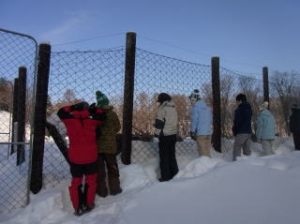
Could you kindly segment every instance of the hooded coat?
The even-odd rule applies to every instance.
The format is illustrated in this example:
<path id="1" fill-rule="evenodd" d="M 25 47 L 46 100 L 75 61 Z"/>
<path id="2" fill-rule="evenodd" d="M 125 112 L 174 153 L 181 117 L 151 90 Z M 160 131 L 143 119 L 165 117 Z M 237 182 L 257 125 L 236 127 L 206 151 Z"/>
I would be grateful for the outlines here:
<path id="1" fill-rule="evenodd" d="M 250 104 L 247 102 L 241 102 L 235 111 L 234 116 L 234 121 L 232 130 L 235 137 L 238 134 L 250 134 L 252 133 L 251 124 L 252 110 Z"/>
<path id="2" fill-rule="evenodd" d="M 101 126 L 100 130 L 100 134 L 97 138 L 97 147 L 98 153 L 116 154 L 117 152 L 117 144 L 116 137 L 121 128 L 120 122 L 117 115 L 113 110 L 113 107 L 111 106 L 106 105 L 101 108 L 102 109 L 106 112 L 106 118 L 105 123 Z"/>
<path id="3" fill-rule="evenodd" d="M 158 108 L 158 109 L 154 126 L 155 128 L 155 135 L 159 136 L 161 135 L 166 136 L 173 135 L 177 134 L 178 126 L 178 117 L 177 112 L 175 107 L 175 103 L 171 100 L 172 101 L 164 101 Z"/>
<path id="4" fill-rule="evenodd" d="M 296 133 L 299 134 L 300 132 L 300 109 L 298 108 L 292 108 L 292 115 L 291 113 L 289 124 L 290 130 L 292 133 Z"/>
<path id="5" fill-rule="evenodd" d="M 211 110 L 202 100 L 198 100 L 192 108 L 192 111 L 191 116 L 192 114 L 191 121 L 191 132 L 195 133 L 196 136 L 205 135 L 211 135 L 212 133 L 212 114 Z"/>
<path id="6" fill-rule="evenodd" d="M 257 127 L 256 132 L 256 136 L 258 139 L 267 140 L 271 140 L 275 139 L 275 121 L 274 117 L 271 112 L 267 109 L 263 109 L 259 114 L 257 118 L 257 122 L 256 123 Z"/>
<path id="7" fill-rule="evenodd" d="M 89 110 L 85 109 L 79 110 L 75 110 L 70 106 L 65 106 L 59 110 L 57 114 L 66 126 L 67 132 L 69 138 L 69 142 L 68 157 L 70 161 L 75 164 L 86 164 L 96 162 L 97 158 L 96 133 L 96 127 L 103 125 L 104 115 L 104 111 L 100 109 L 96 109 L 95 113 L 99 115 L 99 119 L 95 119 L 91 117 Z"/>

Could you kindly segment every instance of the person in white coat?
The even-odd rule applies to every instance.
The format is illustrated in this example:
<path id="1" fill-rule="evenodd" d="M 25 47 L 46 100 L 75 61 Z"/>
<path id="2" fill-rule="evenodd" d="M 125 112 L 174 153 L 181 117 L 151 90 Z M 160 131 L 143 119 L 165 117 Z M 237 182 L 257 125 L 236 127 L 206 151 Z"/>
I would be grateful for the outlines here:
<path id="1" fill-rule="evenodd" d="M 177 136 L 178 126 L 178 117 L 175 105 L 171 98 L 171 96 L 166 93 L 159 93 L 157 103 L 158 101 L 159 105 L 157 112 L 154 126 L 155 128 L 155 136 L 159 138 L 159 152 L 160 164 L 161 178 L 159 178 L 159 181 L 167 181 L 173 178 L 178 172 L 178 167 L 175 154 L 175 148 Z"/>
<path id="2" fill-rule="evenodd" d="M 192 105 L 191 120 L 191 137 L 197 142 L 197 146 L 199 154 L 202 156 L 206 156 L 210 157 L 211 144 L 212 124 L 212 112 L 210 107 L 208 107 L 206 103 L 201 99 L 200 95 L 199 90 L 195 89 L 189 97 L 190 101 Z"/>

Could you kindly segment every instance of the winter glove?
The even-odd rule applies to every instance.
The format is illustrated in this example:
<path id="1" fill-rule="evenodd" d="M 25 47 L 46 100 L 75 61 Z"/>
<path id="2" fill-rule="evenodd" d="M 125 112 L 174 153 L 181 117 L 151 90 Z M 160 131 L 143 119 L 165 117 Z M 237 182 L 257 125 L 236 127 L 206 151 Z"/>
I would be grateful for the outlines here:
<path id="1" fill-rule="evenodd" d="M 88 103 L 86 102 L 81 102 L 76 104 L 75 104 L 71 106 L 71 110 L 74 111 L 80 111 L 84 109 L 84 108 L 88 108 Z"/>
<path id="2" fill-rule="evenodd" d="M 258 142 L 258 139 L 254 133 L 252 133 L 251 136 L 251 140 L 254 142 Z"/>
<path id="3" fill-rule="evenodd" d="M 194 132 L 190 132 L 190 137 L 194 140 L 196 140 L 196 133 Z"/>
<path id="4" fill-rule="evenodd" d="M 96 105 L 97 104 L 93 103 L 89 106 L 89 112 L 92 116 L 93 115 L 96 113 Z"/>
<path id="5" fill-rule="evenodd" d="M 96 109 L 94 114 L 92 115 L 93 119 L 100 121 L 105 121 L 106 119 L 106 113 L 102 111 L 99 111 L 99 109 Z"/>

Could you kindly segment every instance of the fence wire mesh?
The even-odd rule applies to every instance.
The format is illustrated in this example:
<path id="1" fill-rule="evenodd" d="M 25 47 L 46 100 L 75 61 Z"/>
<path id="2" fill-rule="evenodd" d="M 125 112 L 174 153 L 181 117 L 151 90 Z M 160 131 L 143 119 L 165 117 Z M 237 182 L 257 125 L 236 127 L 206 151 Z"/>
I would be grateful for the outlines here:
<path id="1" fill-rule="evenodd" d="M 94 51 L 80 51 L 58 52 L 53 52 L 51 56 L 50 75 L 48 91 L 49 96 L 48 101 L 48 106 L 47 110 L 48 116 L 47 121 L 57 126 L 62 136 L 66 137 L 66 131 L 56 115 L 57 110 L 62 106 L 76 103 L 80 101 L 85 101 L 91 104 L 96 102 L 95 94 L 96 90 L 100 90 L 107 95 L 111 104 L 121 120 L 122 118 L 122 107 L 124 87 L 123 88 L 124 78 L 124 48 L 120 48 Z M 44 184 L 54 186 L 62 181 L 70 178 L 69 169 L 68 164 L 51 138 L 47 138 L 45 146 L 44 167 Z"/>
<path id="2" fill-rule="evenodd" d="M 200 89 L 202 98 L 212 107 L 211 94 L 212 90 L 211 77 L 211 70 L 210 66 L 188 62 L 164 56 L 137 48 L 136 57 L 135 82 L 133 116 L 133 134 L 141 137 L 137 139 L 147 141 L 153 147 L 146 147 L 145 142 L 137 141 L 135 142 L 132 153 L 132 162 L 144 162 L 154 157 L 158 158 L 158 144 L 152 139 L 154 130 L 153 125 L 157 107 L 156 101 L 159 93 L 165 92 L 171 95 L 177 109 L 179 121 L 178 140 L 176 147 L 176 151 L 177 155 L 184 154 L 196 154 L 195 142 L 189 139 L 190 121 L 190 114 L 191 106 L 188 97 L 194 89 Z"/>
<path id="3" fill-rule="evenodd" d="M 252 108 L 253 113 L 252 118 L 253 128 L 255 128 L 255 123 L 259 110 L 259 106 L 263 101 L 263 84 L 262 80 L 258 75 L 250 77 L 245 74 L 237 73 L 225 68 L 220 68 L 220 83 L 221 105 L 221 128 L 222 136 L 229 138 L 233 136 L 232 132 L 232 128 L 234 115 L 234 111 L 237 107 L 235 97 L 240 93 L 245 93 L 246 97 Z"/>
<path id="4" fill-rule="evenodd" d="M 0 168 L 4 175 L 0 176 L 3 188 L 0 192 L 0 213 L 24 206 L 28 201 L 28 174 L 30 154 L 29 142 L 30 138 L 30 125 L 33 113 L 35 77 L 37 58 L 37 45 L 35 40 L 29 36 L 0 29 Z M 132 125 L 133 129 L 133 139 L 131 159 L 132 163 L 144 163 L 153 160 L 158 160 L 158 141 L 153 137 L 154 131 L 153 125 L 157 108 L 157 97 L 159 93 L 165 92 L 171 95 L 175 103 L 179 119 L 178 140 L 176 146 L 176 154 L 180 159 L 180 155 L 198 156 L 195 142 L 189 138 L 189 133 L 191 120 L 190 116 L 191 106 L 188 97 L 194 89 L 199 89 L 202 98 L 211 108 L 213 104 L 211 66 L 176 59 L 137 48 L 135 62 L 134 97 Z M 100 90 L 106 94 L 122 122 L 123 116 L 125 49 L 121 48 L 92 51 L 74 51 L 52 52 L 48 90 L 47 122 L 55 125 L 68 146 L 68 141 L 65 128 L 56 115 L 57 110 L 62 106 L 76 103 L 80 101 L 95 102 L 95 91 Z M 264 101 L 264 92 L 262 75 L 253 75 L 242 74 L 220 67 L 221 122 L 221 129 L 222 137 L 232 138 L 233 113 L 236 107 L 235 97 L 240 93 L 245 93 L 253 111 L 252 126 L 254 131 L 260 104 Z M 269 84 L 270 108 L 275 116 L 278 134 L 284 136 L 289 134 L 289 119 L 291 107 L 296 104 L 300 107 L 300 74 L 293 72 L 281 72 L 273 71 L 269 76 Z M 25 141 L 20 143 L 25 149 L 25 162 L 16 167 L 17 154 L 12 152 L 13 119 L 13 98 L 18 72 L 20 66 L 27 68 L 26 92 Z M 69 165 L 48 132 L 45 142 L 45 147 L 43 168 L 44 186 L 53 187 L 63 181 L 70 179 Z M 224 143 L 222 147 L 223 151 L 228 151 Z"/>
<path id="5" fill-rule="evenodd" d="M 264 102 L 263 75 L 248 75 L 234 72 L 225 68 L 221 68 L 220 75 L 221 108 L 221 127 L 222 135 L 228 138 L 232 137 L 232 130 L 231 130 L 233 119 L 234 111 L 236 107 L 235 98 L 239 93 L 245 93 L 253 111 L 252 122 L 252 129 L 255 134 L 256 127 L 256 121 L 259 110 L 259 106 Z M 269 108 L 276 120 L 276 131 L 278 136 L 286 136 L 290 134 L 289 127 L 289 118 L 291 111 L 291 107 L 294 105 L 300 106 L 300 74 L 293 72 L 284 72 L 272 71 L 268 76 L 269 98 Z"/>
<path id="6" fill-rule="evenodd" d="M 2 188 L 0 192 L 0 213 L 9 211 L 24 206 L 28 203 L 28 172 L 30 161 L 30 151 L 28 146 L 30 139 L 30 125 L 33 106 L 33 91 L 35 79 L 37 44 L 32 37 L 22 34 L 0 29 L 0 144 L 0 171 L 1 169 L 0 181 Z M 25 150 L 25 162 L 18 166 L 16 166 L 17 156 L 12 150 L 16 145 L 12 144 L 13 116 L 13 95 L 15 87 L 15 79 L 18 78 L 18 71 L 21 66 L 25 67 L 27 71 L 26 88 L 26 107 L 24 112 L 25 114 L 25 142 L 20 142 L 20 146 Z"/>

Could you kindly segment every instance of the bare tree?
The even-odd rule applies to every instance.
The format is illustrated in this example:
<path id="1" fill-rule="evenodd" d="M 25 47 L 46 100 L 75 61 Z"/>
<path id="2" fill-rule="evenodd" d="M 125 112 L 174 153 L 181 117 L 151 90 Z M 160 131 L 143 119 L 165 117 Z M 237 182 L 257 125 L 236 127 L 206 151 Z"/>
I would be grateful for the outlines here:
<path id="1" fill-rule="evenodd" d="M 12 83 L 4 78 L 1 77 L 0 80 L 0 110 L 10 111 L 12 107 L 12 90 L 13 86 Z"/>
<path id="2" fill-rule="evenodd" d="M 270 83 L 273 90 L 273 94 L 277 96 L 280 103 L 280 108 L 281 116 L 283 117 L 284 127 L 285 130 L 288 135 L 290 134 L 289 127 L 289 118 L 291 105 L 295 103 L 299 103 L 300 89 L 297 85 L 298 80 L 299 82 L 299 78 L 298 74 L 294 73 L 282 72 L 275 71 L 272 75 L 271 79 L 271 83 Z"/>
<path id="3" fill-rule="evenodd" d="M 241 89 L 241 90 L 247 97 L 247 99 L 251 106 L 253 111 L 254 116 L 255 118 L 259 110 L 259 106 L 262 100 L 262 96 L 258 95 L 261 91 L 261 89 L 259 85 L 258 84 L 257 79 L 256 79 L 249 77 L 244 76 L 240 76 L 239 79 L 239 85 Z"/>
<path id="4" fill-rule="evenodd" d="M 233 92 L 234 77 L 232 76 L 223 76 L 220 81 L 220 85 L 221 105 L 221 131 L 224 137 L 231 137 L 231 128 L 233 123 L 232 114 L 234 104 L 231 103 L 230 100 L 232 98 Z"/>
<path id="5" fill-rule="evenodd" d="M 190 125 L 190 116 L 189 112 L 191 107 L 188 97 L 184 95 L 173 95 L 172 97 L 176 107 L 178 115 L 179 131 L 179 133 L 178 133 L 181 137 L 185 137 L 189 135 Z"/>
<path id="6" fill-rule="evenodd" d="M 138 135 L 150 135 L 152 128 L 153 119 L 151 113 L 151 105 L 149 97 L 145 92 L 142 92 L 136 97 L 134 109 L 134 114 L 133 125 L 134 133 Z"/>

